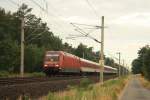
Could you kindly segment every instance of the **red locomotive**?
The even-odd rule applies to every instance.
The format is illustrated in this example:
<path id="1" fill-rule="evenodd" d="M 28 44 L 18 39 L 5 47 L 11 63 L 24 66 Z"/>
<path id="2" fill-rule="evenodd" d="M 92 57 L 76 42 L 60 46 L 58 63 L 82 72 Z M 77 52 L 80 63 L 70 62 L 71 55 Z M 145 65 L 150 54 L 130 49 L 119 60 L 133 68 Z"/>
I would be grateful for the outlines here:
<path id="1" fill-rule="evenodd" d="M 100 65 L 97 63 L 87 60 L 83 59 L 71 54 L 61 51 L 47 51 L 45 55 L 44 61 L 44 65 L 43 68 L 46 74 L 48 75 L 61 73 L 62 74 L 86 74 L 84 73 L 89 74 L 98 74 L 100 71 Z M 108 74 L 116 74 L 118 69 L 114 68 L 108 66 L 104 66 L 104 75 L 105 73 Z"/>

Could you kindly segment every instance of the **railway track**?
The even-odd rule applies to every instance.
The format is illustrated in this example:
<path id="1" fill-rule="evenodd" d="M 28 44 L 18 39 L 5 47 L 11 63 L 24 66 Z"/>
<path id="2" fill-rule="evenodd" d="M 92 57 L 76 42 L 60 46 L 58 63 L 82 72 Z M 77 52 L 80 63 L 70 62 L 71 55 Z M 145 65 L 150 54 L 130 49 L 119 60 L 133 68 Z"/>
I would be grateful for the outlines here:
<path id="1" fill-rule="evenodd" d="M 34 77 L 16 78 L 0 78 L 0 100 L 5 100 L 6 98 L 10 98 L 7 100 L 14 100 L 20 96 L 21 95 L 27 95 L 34 98 L 39 97 L 45 95 L 47 95 L 49 91 L 53 92 L 60 91 L 67 89 L 68 85 L 76 85 L 80 84 L 81 79 L 86 77 L 76 76 L 68 76 L 70 77 L 62 76 L 57 76 L 53 77 Z M 90 76 L 89 79 L 93 80 L 93 82 L 98 82 L 99 78 L 94 76 Z M 106 76 L 104 80 L 107 80 L 111 78 L 109 75 L 107 78 Z"/>
<path id="2" fill-rule="evenodd" d="M 52 77 L 21 77 L 7 78 L 0 78 L 0 87 L 3 86 L 11 85 L 24 84 L 30 83 L 43 82 L 52 81 L 65 80 L 78 79 L 85 78 L 85 76 L 54 76 Z M 107 80 L 111 78 L 107 76 L 106 78 L 105 76 L 105 80 Z M 94 76 L 90 76 L 91 79 L 91 77 L 95 78 L 94 77 L 98 79 L 97 75 L 96 77 Z M 89 79 L 89 76 L 87 76 L 88 77 Z"/>
<path id="3" fill-rule="evenodd" d="M 1 86 L 10 85 L 24 84 L 31 83 L 42 82 L 53 81 L 62 80 L 77 79 L 83 78 L 84 77 L 75 76 L 77 77 L 73 76 L 68 76 L 70 77 L 62 76 L 55 76 L 53 77 L 25 77 L 21 78 L 23 77 L 8 78 L 0 78 L 0 88 Z"/>

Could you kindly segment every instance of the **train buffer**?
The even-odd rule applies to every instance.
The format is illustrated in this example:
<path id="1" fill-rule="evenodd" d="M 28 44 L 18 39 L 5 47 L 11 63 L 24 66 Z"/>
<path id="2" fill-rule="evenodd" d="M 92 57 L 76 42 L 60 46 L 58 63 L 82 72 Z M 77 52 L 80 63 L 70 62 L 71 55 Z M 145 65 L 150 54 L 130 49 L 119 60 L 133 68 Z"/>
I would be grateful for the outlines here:
<path id="1" fill-rule="evenodd" d="M 122 95 L 119 100 L 150 100 L 150 90 L 147 89 L 143 87 L 139 80 L 138 80 L 136 76 L 133 76 L 133 77 L 129 82 L 127 86 L 125 88 L 122 94 Z"/>

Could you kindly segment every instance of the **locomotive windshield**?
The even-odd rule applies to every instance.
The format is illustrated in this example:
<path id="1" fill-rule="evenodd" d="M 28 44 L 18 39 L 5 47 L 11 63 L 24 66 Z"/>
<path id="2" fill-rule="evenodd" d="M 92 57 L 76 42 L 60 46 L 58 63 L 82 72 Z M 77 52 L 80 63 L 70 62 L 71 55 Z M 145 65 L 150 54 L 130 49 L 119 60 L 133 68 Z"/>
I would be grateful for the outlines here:
<path id="1" fill-rule="evenodd" d="M 48 54 L 47 53 L 46 58 L 45 60 L 48 61 L 55 62 L 59 61 L 59 55 L 57 54 Z"/>

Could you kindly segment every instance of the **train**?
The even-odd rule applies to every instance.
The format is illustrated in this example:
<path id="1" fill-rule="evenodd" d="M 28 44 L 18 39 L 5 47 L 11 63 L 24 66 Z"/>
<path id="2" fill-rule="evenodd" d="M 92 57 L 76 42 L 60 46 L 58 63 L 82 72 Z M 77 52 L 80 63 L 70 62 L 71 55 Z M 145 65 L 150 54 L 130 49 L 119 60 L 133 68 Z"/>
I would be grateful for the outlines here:
<path id="1" fill-rule="evenodd" d="M 84 59 L 69 53 L 62 51 L 46 51 L 44 59 L 44 63 L 43 67 L 44 71 L 46 74 L 47 75 L 66 74 L 65 75 L 75 74 L 78 75 L 98 75 L 100 71 L 100 64 L 95 62 Z M 109 66 L 104 65 L 104 74 L 110 74 L 110 75 L 114 74 L 114 75 L 118 73 L 117 69 Z"/>

